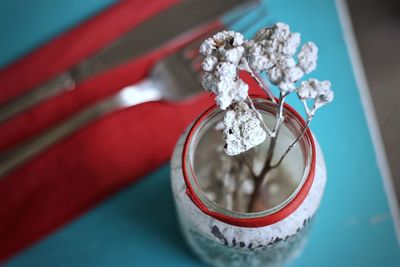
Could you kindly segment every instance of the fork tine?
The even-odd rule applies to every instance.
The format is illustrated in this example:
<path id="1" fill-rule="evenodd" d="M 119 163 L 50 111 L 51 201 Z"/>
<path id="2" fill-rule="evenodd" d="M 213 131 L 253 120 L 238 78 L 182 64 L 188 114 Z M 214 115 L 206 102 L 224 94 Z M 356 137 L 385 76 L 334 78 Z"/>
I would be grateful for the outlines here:
<path id="1" fill-rule="evenodd" d="M 191 69 L 197 73 L 196 78 L 201 84 L 202 76 L 204 72 L 201 67 L 201 62 L 203 58 L 199 52 L 199 47 L 203 39 L 199 38 L 186 47 L 183 52 L 184 59 L 191 61 L 190 65 Z M 236 30 L 245 34 L 252 29 L 252 26 L 258 23 L 260 19 L 265 18 L 268 14 L 267 8 L 263 5 L 259 8 L 252 14 L 254 17 L 244 25 Z M 234 27 L 235 24 L 240 24 L 241 21 L 247 18 L 242 15 L 248 15 L 249 7 L 244 10 L 239 10 L 242 12 L 236 12 L 233 17 L 224 23 L 224 27 L 222 27 L 218 30 L 213 30 L 203 36 L 206 38 L 214 34 L 218 31 L 220 31 Z M 251 7 L 254 8 L 255 4 Z"/>
<path id="2" fill-rule="evenodd" d="M 238 32 L 246 33 L 251 29 L 253 25 L 260 21 L 261 18 L 265 18 L 268 14 L 267 8 L 263 5 L 258 4 L 259 8 L 255 11 L 255 17 L 248 22 L 244 25 L 237 29 Z M 243 15 L 248 15 L 249 8 L 244 8 L 246 9 L 238 14 L 236 14 L 234 18 L 230 18 L 229 20 L 224 23 L 224 27 L 222 27 L 218 30 L 231 29 L 235 24 L 239 23 L 244 19 Z M 198 41 L 195 41 L 186 48 L 188 57 L 186 58 L 196 61 L 201 57 L 198 48 L 202 40 Z M 214 30 L 212 30 L 207 37 L 212 35 L 217 32 Z M 255 8 L 254 4 L 252 7 Z"/>
<path id="3" fill-rule="evenodd" d="M 223 20 L 223 25 L 219 28 L 213 29 L 206 33 L 201 37 L 196 40 L 187 46 L 184 50 L 184 55 L 186 59 L 191 59 L 197 61 L 200 56 L 198 49 L 202 41 L 206 38 L 211 36 L 217 32 L 220 31 L 232 28 L 236 24 L 240 22 L 245 16 L 249 14 L 249 12 L 255 9 L 257 10 L 256 17 L 253 19 L 243 27 L 238 30 L 244 32 L 250 29 L 252 25 L 262 17 L 263 17 L 267 14 L 266 7 L 258 0 L 248 5 L 229 12 L 229 15 L 225 16 Z M 261 8 L 255 8 L 261 5 Z"/>

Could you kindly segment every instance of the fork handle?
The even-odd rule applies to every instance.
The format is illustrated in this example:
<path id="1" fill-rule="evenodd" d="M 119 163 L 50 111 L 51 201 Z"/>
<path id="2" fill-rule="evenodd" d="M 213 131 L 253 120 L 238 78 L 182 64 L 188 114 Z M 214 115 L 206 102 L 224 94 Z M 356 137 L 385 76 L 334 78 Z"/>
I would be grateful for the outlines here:
<path id="1" fill-rule="evenodd" d="M 120 109 L 137 105 L 146 102 L 160 100 L 161 96 L 160 92 L 155 88 L 152 79 L 146 79 L 141 82 L 124 88 L 116 94 L 100 102 L 96 103 L 55 126 L 49 130 L 35 136 L 26 142 L 0 154 L 0 181 L 5 176 L 18 167 L 43 151 L 47 149 L 83 127 L 107 114 Z"/>

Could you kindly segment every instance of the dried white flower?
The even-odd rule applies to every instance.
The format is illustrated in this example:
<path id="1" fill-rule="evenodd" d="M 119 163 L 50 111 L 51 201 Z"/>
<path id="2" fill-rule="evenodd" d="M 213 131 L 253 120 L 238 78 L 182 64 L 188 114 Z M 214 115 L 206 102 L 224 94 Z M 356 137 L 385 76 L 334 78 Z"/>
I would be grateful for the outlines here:
<path id="1" fill-rule="evenodd" d="M 314 108 L 318 108 L 325 104 L 330 102 L 333 101 L 334 95 L 334 94 L 330 87 L 331 87 L 331 83 L 328 81 L 320 81 L 316 79 L 310 79 L 302 82 L 297 91 L 298 97 L 302 100 L 314 99 Z"/>
<path id="2" fill-rule="evenodd" d="M 300 43 L 300 35 L 297 33 L 291 33 L 288 25 L 283 23 L 277 23 L 272 27 L 259 30 L 256 34 L 253 42 L 247 43 L 248 53 L 252 55 L 248 57 L 250 66 L 255 67 L 256 71 L 266 70 L 275 65 L 278 60 L 280 60 L 292 57 L 295 53 Z M 268 63 L 262 68 L 259 63 L 260 57 L 264 57 Z M 255 45 L 255 47 L 251 46 Z"/>
<path id="3" fill-rule="evenodd" d="M 288 56 L 292 56 L 295 54 L 298 47 L 300 43 L 301 38 L 299 33 L 293 32 L 295 33 L 290 33 L 286 41 L 286 44 L 283 48 L 283 53 L 287 55 Z M 288 28 L 289 30 L 289 25 Z"/>
<path id="4" fill-rule="evenodd" d="M 240 101 L 227 110 L 224 116 L 223 121 L 225 127 L 223 131 L 224 138 L 226 142 L 225 153 L 230 156 L 237 155 L 248 150 L 261 143 L 266 139 L 266 134 L 262 127 L 260 121 L 254 112 L 249 107 L 244 101 Z"/>
<path id="5" fill-rule="evenodd" d="M 217 91 L 215 91 L 216 97 L 216 103 L 220 108 L 224 110 L 232 104 L 232 102 L 246 99 L 248 95 L 248 85 L 239 79 L 237 81 L 227 78 L 221 78 L 216 84 Z"/>
<path id="6" fill-rule="evenodd" d="M 278 86 L 281 90 L 281 91 L 285 93 L 293 91 L 295 87 L 294 83 L 303 77 L 304 73 L 296 64 L 293 58 L 286 59 L 282 59 L 276 62 L 275 66 L 269 69 L 268 71 L 270 82 Z"/>
<path id="7" fill-rule="evenodd" d="M 217 85 L 216 87 L 215 80 L 217 79 L 215 75 L 211 73 L 206 72 L 203 76 L 202 81 L 202 85 L 205 90 L 212 92 L 216 91 Z"/>
<path id="8" fill-rule="evenodd" d="M 238 69 L 244 54 L 244 46 L 243 48 L 244 37 L 239 33 L 231 31 L 224 31 L 216 34 L 211 38 L 206 39 L 200 47 L 200 51 L 205 57 L 201 67 L 206 71 L 203 77 L 202 83 L 204 88 L 216 95 L 216 103 L 221 109 L 225 109 L 235 101 L 244 100 L 248 95 L 248 85 L 241 80 L 238 75 Z"/>
<path id="9" fill-rule="evenodd" d="M 266 137 L 265 129 L 271 138 L 275 138 L 276 130 L 283 121 L 282 113 L 272 131 L 265 123 L 261 125 L 260 116 L 252 104 L 251 109 L 242 101 L 248 98 L 248 85 L 239 78 L 239 71 L 243 70 L 249 72 L 262 88 L 262 84 L 253 72 L 265 72 L 268 76 L 270 82 L 278 87 L 281 93 L 278 100 L 272 102 L 281 108 L 288 94 L 295 91 L 303 102 L 308 116 L 312 117 L 317 109 L 323 105 L 333 100 L 333 94 L 328 81 L 319 81 L 314 79 L 304 82 L 297 88 L 296 83 L 305 75 L 316 69 L 318 54 L 318 47 L 312 42 L 305 43 L 297 55 L 297 51 L 300 44 L 300 33 L 291 32 L 289 26 L 283 23 L 277 23 L 271 27 L 262 29 L 257 32 L 253 40 L 245 40 L 242 34 L 232 31 L 222 31 L 205 40 L 200 47 L 200 52 L 205 58 L 201 66 L 205 72 L 202 82 L 204 88 L 215 94 L 216 104 L 223 110 L 228 109 L 223 120 L 224 126 L 224 138 L 226 142 L 225 152 L 229 155 L 235 155 L 250 149 L 263 141 Z M 312 111 L 307 105 L 306 99 L 314 99 Z M 267 95 L 273 99 L 273 95 L 266 91 Z"/>
<path id="10" fill-rule="evenodd" d="M 203 42 L 200 47 L 200 53 L 207 57 L 207 56 L 211 55 L 216 46 L 216 44 L 213 38 L 209 38 L 204 41 Z"/>
<path id="11" fill-rule="evenodd" d="M 239 64 L 244 52 L 244 46 L 243 48 L 244 39 L 243 35 L 237 32 L 231 31 L 223 31 L 216 34 L 211 38 L 206 39 L 200 46 L 200 53 L 207 57 L 213 56 L 217 58 L 218 62 L 227 61 L 235 64 L 235 65 Z"/>
<path id="12" fill-rule="evenodd" d="M 298 96 L 301 100 L 305 100 L 312 99 L 316 98 L 317 94 L 317 89 L 316 80 L 314 79 L 310 79 L 310 80 L 302 82 L 297 91 Z"/>
<path id="13" fill-rule="evenodd" d="M 268 54 L 263 53 L 261 44 L 256 43 L 252 40 L 245 42 L 245 46 L 247 53 L 247 60 L 249 65 L 251 69 L 257 72 L 259 72 L 268 69 L 273 66 L 273 60 L 271 60 L 268 56 Z"/>
<path id="14" fill-rule="evenodd" d="M 255 200 L 259 199 L 260 187 L 265 186 L 268 178 L 275 174 L 269 171 L 276 171 L 286 156 L 298 143 L 307 131 L 317 109 L 333 100 L 334 96 L 330 82 L 311 79 L 298 83 L 303 77 L 316 69 L 318 56 L 318 48 L 313 42 L 304 43 L 299 52 L 300 40 L 300 33 L 291 32 L 289 26 L 283 23 L 278 23 L 270 27 L 259 30 L 252 40 L 247 40 L 239 33 L 231 31 L 222 31 L 204 41 L 200 48 L 200 52 L 205 58 L 201 65 L 205 72 L 202 82 L 205 89 L 215 94 L 216 104 L 225 111 L 222 121 L 215 126 L 216 130 L 222 131 L 226 146 L 218 145 L 216 149 L 220 154 L 224 149 L 225 155 L 221 156 L 221 168 L 215 172 L 220 185 L 222 181 L 223 192 L 222 196 L 225 208 L 230 209 L 241 206 L 233 201 L 233 196 L 249 198 L 249 203 L 245 203 L 249 212 L 257 211 Z M 287 114 L 284 110 L 286 99 L 291 92 L 296 92 L 304 107 L 307 117 L 301 132 L 287 147 L 280 156 L 276 156 L 276 145 L 280 130 Z M 248 94 L 248 85 L 239 78 L 239 71 L 245 71 L 254 79 L 270 100 L 270 104 L 274 106 L 276 118 L 274 125 L 267 125 Z M 250 163 L 244 160 L 248 155 L 236 161 L 229 158 L 247 151 L 260 144 L 266 139 L 267 135 L 271 138 L 264 163 L 259 164 L 255 153 Z M 278 87 L 280 91 L 279 96 L 275 97 L 273 92 L 267 90 L 256 73 L 263 72 L 268 76 L 269 82 Z M 270 193 L 276 193 L 279 188 L 276 183 L 270 183 L 268 189 Z M 207 193 L 211 199 L 215 200 L 217 196 Z"/>
<path id="15" fill-rule="evenodd" d="M 236 82 L 236 90 L 232 93 L 234 93 L 232 98 L 236 100 L 243 100 L 247 98 L 248 96 L 248 91 L 249 87 L 248 86 L 245 82 L 240 79 Z"/>
<path id="16" fill-rule="evenodd" d="M 284 94 L 295 90 L 295 83 L 304 76 L 305 71 L 307 73 L 315 69 L 316 63 L 317 50 L 315 45 L 311 43 L 307 43 L 303 48 L 299 55 L 299 63 L 296 63 L 293 57 L 296 53 L 297 49 L 300 44 L 300 34 L 290 32 L 289 25 L 282 23 L 277 23 L 272 27 L 259 30 L 256 34 L 254 41 L 249 41 L 245 44 L 247 56 L 247 60 L 251 69 L 258 71 L 266 71 L 269 76 L 269 80 L 280 89 Z"/>
<path id="17" fill-rule="evenodd" d="M 219 77 L 233 79 L 237 77 L 237 69 L 235 65 L 229 62 L 224 62 L 222 63 L 221 63 L 217 66 L 216 71 L 217 72 Z"/>
<path id="18" fill-rule="evenodd" d="M 248 95 L 248 85 L 240 79 L 230 78 L 230 75 L 225 76 L 219 76 L 218 72 L 215 72 L 215 74 L 206 73 L 203 77 L 202 83 L 204 88 L 208 91 L 213 92 L 216 96 L 216 103 L 220 108 L 224 110 L 235 101 L 238 101 L 246 99 Z M 225 71 L 222 68 L 221 71 Z"/>
<path id="19" fill-rule="evenodd" d="M 217 58 L 213 56 L 209 56 L 204 59 L 202 63 L 202 67 L 204 71 L 212 71 L 218 62 Z"/>
<path id="20" fill-rule="evenodd" d="M 318 50 L 317 46 L 313 43 L 312 42 L 308 42 L 302 46 L 300 53 L 298 54 L 299 66 L 304 72 L 308 74 L 316 69 L 318 54 Z"/>
<path id="21" fill-rule="evenodd" d="M 235 32 L 233 32 L 233 46 L 239 46 L 243 45 L 244 41 L 244 37 L 241 33 Z"/>
<path id="22" fill-rule="evenodd" d="M 334 98 L 334 94 L 332 90 L 331 89 L 331 83 L 328 81 L 322 81 L 321 84 L 321 86 L 318 92 L 318 96 L 316 100 L 315 99 L 315 104 L 318 108 L 319 107 L 328 103 L 332 102 Z"/>
<path id="23" fill-rule="evenodd" d="M 226 61 L 233 63 L 236 65 L 239 65 L 240 61 L 242 58 L 244 52 L 244 48 L 242 46 L 238 46 L 231 49 L 225 50 L 221 50 L 221 54 L 222 54 Z"/>

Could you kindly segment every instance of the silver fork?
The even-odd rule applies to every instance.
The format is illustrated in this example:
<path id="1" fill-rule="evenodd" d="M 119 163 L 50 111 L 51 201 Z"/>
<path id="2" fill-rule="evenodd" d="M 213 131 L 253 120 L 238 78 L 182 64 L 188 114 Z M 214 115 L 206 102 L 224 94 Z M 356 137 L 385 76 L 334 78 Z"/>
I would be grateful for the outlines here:
<path id="1" fill-rule="evenodd" d="M 68 119 L 60 123 L 51 129 L 32 138 L 28 141 L 1 154 L 0 155 L 0 180 L 16 168 L 29 160 L 33 157 L 90 123 L 111 112 L 130 107 L 143 103 L 151 101 L 163 100 L 170 101 L 181 101 L 193 96 L 200 92 L 202 88 L 200 81 L 201 74 L 200 61 L 198 50 L 199 45 L 202 40 L 216 32 L 225 29 L 221 26 L 212 28 L 209 32 L 202 34 L 184 48 L 162 60 L 155 65 L 148 78 L 137 84 L 127 86 L 114 95 L 100 102 L 96 103 Z M 267 14 L 265 8 L 260 8 L 256 17 L 251 22 L 246 25 L 241 27 L 239 31 L 244 32 L 248 30 L 252 24 L 256 22 Z M 232 24 L 242 17 L 243 14 L 239 13 L 224 25 Z"/>
<path id="2" fill-rule="evenodd" d="M 156 64 L 147 78 L 137 84 L 130 85 L 122 89 L 114 95 L 102 101 L 92 105 L 46 132 L 35 137 L 23 144 L 0 155 L 0 179 L 9 173 L 17 167 L 54 144 L 62 140 L 79 129 L 109 113 L 125 108 L 134 106 L 145 102 L 161 100 L 172 101 L 182 101 L 195 95 L 201 91 L 202 87 L 200 81 L 201 72 L 198 63 L 200 59 L 197 51 L 201 40 L 198 38 L 185 48 L 178 51 L 162 60 Z M 223 28 L 221 27 L 201 36 L 208 36 Z"/>

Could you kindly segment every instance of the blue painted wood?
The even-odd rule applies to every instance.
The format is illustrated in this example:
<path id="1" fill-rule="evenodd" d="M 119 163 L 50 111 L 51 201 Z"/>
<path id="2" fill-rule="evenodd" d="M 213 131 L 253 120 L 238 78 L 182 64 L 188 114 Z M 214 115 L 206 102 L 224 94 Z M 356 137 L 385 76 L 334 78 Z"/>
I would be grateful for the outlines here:
<path id="1" fill-rule="evenodd" d="M 87 0 L 83 1 L 79 0 L 32 0 L 28 1 L 24 0 L 0 0 L 0 68 L 2 68 L 19 58 L 25 55 L 62 32 L 74 26 L 83 20 L 95 14 L 117 0 Z"/>
<path id="2" fill-rule="evenodd" d="M 319 68 L 311 75 L 320 79 L 331 79 L 336 98 L 332 104 L 321 109 L 312 127 L 319 140 L 326 157 L 328 172 L 328 183 L 323 201 L 311 233 L 309 243 L 301 257 L 289 266 L 297 266 L 400 266 L 400 251 L 395 236 L 393 223 L 377 162 L 355 80 L 334 0 L 305 0 L 301 1 L 279 0 L 263 1 L 269 15 L 262 19 L 246 33 L 248 37 L 261 27 L 279 21 L 289 23 L 294 31 L 301 32 L 304 41 L 312 40 L 316 42 L 320 50 Z M 203 266 L 191 253 L 183 240 L 178 228 L 169 185 L 169 165 L 145 177 L 142 181 L 127 188 L 76 220 L 10 260 L 5 266 Z M 56 8 L 51 11 L 63 18 L 64 25 L 54 23 L 53 30 L 39 29 L 31 37 L 38 44 L 76 22 L 79 15 L 69 18 L 70 14 Z M 15 50 L 8 48 L 4 51 L 30 51 L 32 44 L 27 38 L 19 42 L 14 41 Z M 102 7 L 106 1 L 92 1 L 81 14 L 81 19 Z M 253 18 L 255 14 L 250 14 L 234 25 L 233 29 L 240 28 Z M 14 32 L 20 35 L 30 35 L 21 23 L 14 26 Z M 6 57 L 8 62 L 15 58 L 16 52 L 5 52 L 0 48 L 0 58 Z M 78 1 L 59 1 L 60 3 L 78 10 Z M 30 16 L 45 16 L 40 9 L 35 9 Z M 30 29 L 40 27 L 33 19 Z M 0 19 L 7 10 L 0 8 Z M 15 9 L 12 2 L 7 2 L 8 8 Z M 41 5 L 52 2 L 41 0 Z M 0 5 L 4 7 L 4 0 Z"/>

